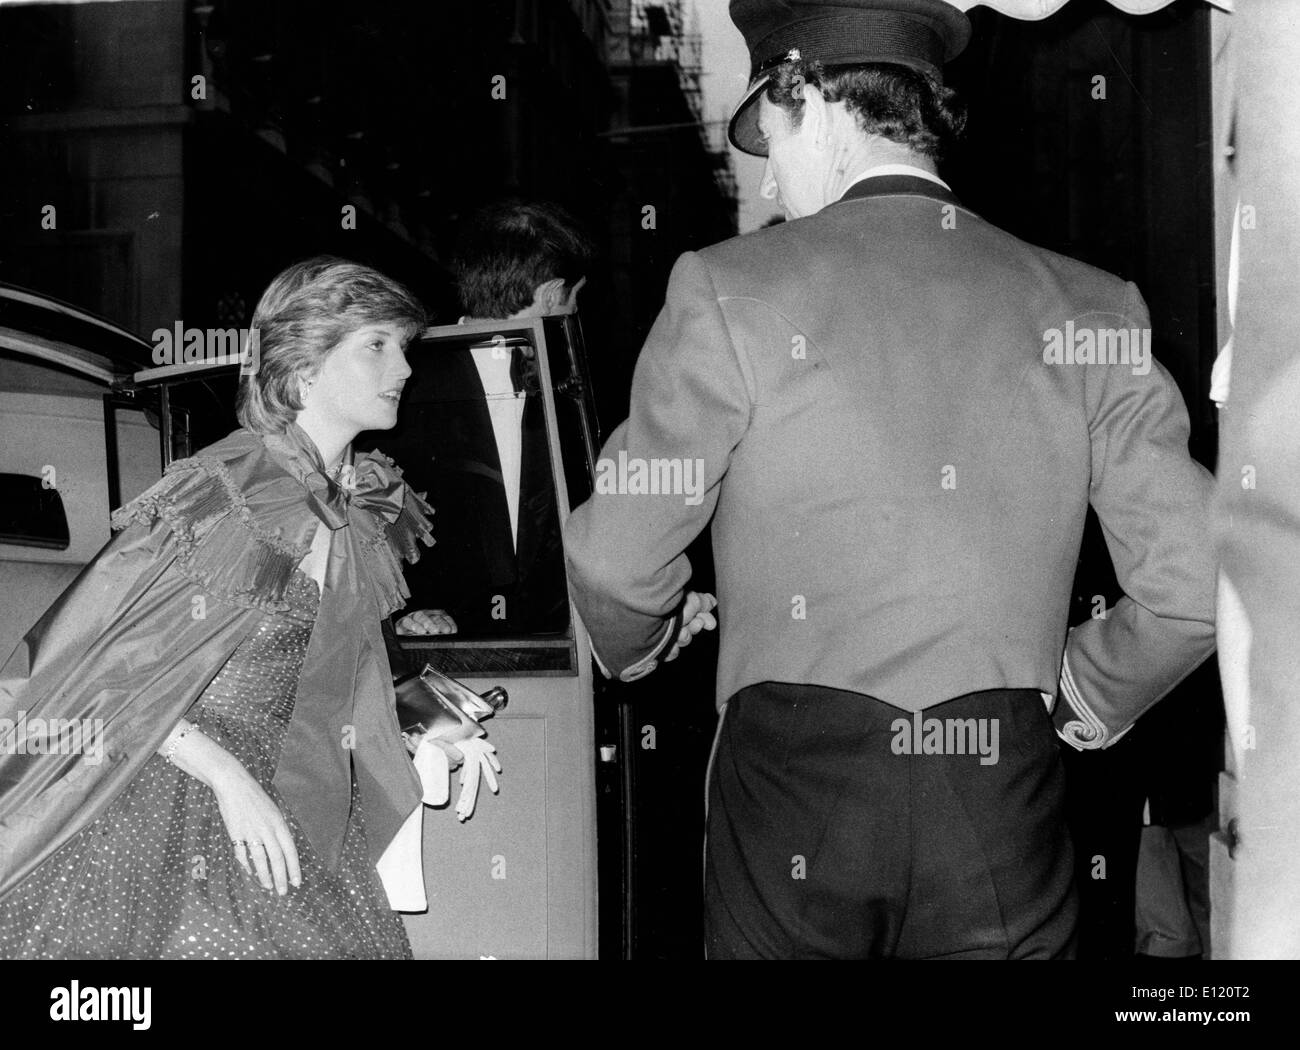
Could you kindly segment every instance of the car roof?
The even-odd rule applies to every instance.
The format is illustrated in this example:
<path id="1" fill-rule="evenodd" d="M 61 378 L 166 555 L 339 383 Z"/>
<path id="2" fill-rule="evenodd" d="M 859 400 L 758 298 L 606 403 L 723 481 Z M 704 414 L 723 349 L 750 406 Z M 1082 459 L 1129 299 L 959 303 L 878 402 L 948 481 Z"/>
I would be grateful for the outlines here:
<path id="1" fill-rule="evenodd" d="M 40 292 L 0 282 L 0 348 L 21 355 L 74 371 L 108 385 L 152 363 L 152 346 L 136 334 L 94 313 Z"/>

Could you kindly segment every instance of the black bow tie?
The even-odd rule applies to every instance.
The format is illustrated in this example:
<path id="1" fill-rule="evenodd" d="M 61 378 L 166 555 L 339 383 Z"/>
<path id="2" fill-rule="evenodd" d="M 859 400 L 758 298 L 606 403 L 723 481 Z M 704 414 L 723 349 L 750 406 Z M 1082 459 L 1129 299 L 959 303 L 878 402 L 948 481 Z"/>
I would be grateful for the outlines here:
<path id="1" fill-rule="evenodd" d="M 531 348 L 516 347 L 511 349 L 510 377 L 514 393 L 534 394 L 538 392 L 539 387 L 534 352 Z"/>

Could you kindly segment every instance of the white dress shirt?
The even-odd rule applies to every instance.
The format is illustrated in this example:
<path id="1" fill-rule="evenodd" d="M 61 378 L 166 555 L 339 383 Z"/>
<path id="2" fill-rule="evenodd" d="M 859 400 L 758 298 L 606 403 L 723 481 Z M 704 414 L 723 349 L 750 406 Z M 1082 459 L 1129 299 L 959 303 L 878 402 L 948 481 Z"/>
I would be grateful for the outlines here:
<path id="1" fill-rule="evenodd" d="M 470 350 L 487 398 L 487 406 L 498 452 L 511 526 L 512 542 L 517 550 L 517 543 L 522 453 L 522 422 L 525 405 L 525 393 L 514 391 L 510 375 L 511 353 L 520 351 L 505 348 L 499 353 L 495 347 L 481 347 Z"/>

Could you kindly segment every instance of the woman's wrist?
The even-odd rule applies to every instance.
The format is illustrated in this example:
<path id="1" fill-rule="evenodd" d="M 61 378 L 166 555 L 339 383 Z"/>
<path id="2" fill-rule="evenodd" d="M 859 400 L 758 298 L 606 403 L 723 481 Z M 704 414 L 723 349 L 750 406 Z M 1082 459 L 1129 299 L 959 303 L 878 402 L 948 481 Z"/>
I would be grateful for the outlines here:
<path id="1" fill-rule="evenodd" d="M 214 742 L 209 741 L 216 753 L 211 763 L 205 770 L 204 774 L 196 774 L 218 795 L 228 787 L 239 781 L 253 779 L 251 774 L 237 759 Z"/>
<path id="2" fill-rule="evenodd" d="M 215 791 L 220 790 L 247 772 L 237 759 L 188 720 L 182 719 L 173 730 L 157 752 L 178 768 L 199 780 Z"/>
<path id="3" fill-rule="evenodd" d="M 197 726 L 183 719 L 171 733 L 158 753 L 165 759 L 174 764 L 176 752 L 180 745 L 187 735 L 197 731 Z"/>
<path id="4" fill-rule="evenodd" d="M 185 738 L 198 731 L 198 725 L 182 717 L 176 724 L 168 735 L 157 749 L 155 753 L 175 765 L 177 754 Z"/>

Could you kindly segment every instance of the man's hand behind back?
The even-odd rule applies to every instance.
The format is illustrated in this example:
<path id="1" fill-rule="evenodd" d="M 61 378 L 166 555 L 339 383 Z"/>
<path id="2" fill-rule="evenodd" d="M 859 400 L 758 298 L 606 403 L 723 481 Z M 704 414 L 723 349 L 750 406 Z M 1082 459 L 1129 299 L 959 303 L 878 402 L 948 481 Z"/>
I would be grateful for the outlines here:
<path id="1" fill-rule="evenodd" d="M 664 662 L 670 662 L 678 656 L 680 649 L 688 645 L 695 635 L 704 630 L 716 630 L 717 622 L 711 611 L 717 607 L 717 598 L 708 592 L 687 592 L 682 615 L 682 625 L 675 643 L 664 658 Z"/>

